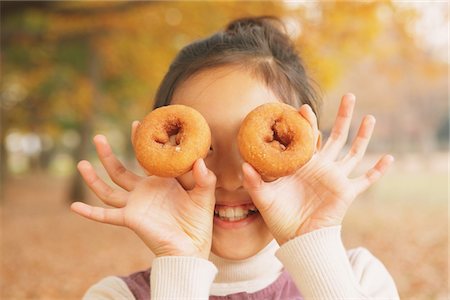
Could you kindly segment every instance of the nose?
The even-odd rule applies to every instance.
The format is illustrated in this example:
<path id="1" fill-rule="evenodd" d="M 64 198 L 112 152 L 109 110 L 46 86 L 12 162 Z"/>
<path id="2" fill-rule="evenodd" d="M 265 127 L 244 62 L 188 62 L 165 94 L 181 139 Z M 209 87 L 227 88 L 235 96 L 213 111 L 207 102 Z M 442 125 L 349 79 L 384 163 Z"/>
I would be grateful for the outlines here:
<path id="1" fill-rule="evenodd" d="M 243 176 L 242 171 L 241 165 L 242 163 L 240 159 L 227 160 L 224 156 L 218 164 L 218 170 L 216 171 L 217 181 L 216 186 L 228 191 L 233 191 L 239 189 L 242 185 Z"/>

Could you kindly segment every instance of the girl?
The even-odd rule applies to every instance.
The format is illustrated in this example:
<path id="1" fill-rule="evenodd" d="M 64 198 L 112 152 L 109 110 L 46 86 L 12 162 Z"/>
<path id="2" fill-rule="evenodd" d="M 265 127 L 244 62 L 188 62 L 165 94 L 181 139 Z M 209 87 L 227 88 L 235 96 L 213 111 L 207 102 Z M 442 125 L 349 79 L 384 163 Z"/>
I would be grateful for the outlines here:
<path id="1" fill-rule="evenodd" d="M 105 137 L 97 135 L 94 140 L 100 160 L 111 178 L 121 189 L 111 187 L 99 178 L 88 161 L 80 161 L 78 168 L 87 184 L 101 200 L 112 208 L 93 207 L 82 203 L 73 203 L 72 210 L 85 217 L 95 221 L 127 227 L 134 231 L 155 255 L 151 269 L 124 277 L 108 277 L 91 287 L 85 295 L 85 299 L 239 299 L 334 299 L 399 298 L 394 282 L 382 263 L 363 248 L 346 251 L 340 237 L 341 222 L 354 199 L 384 174 L 393 161 L 392 155 L 385 155 L 361 177 L 349 178 L 349 174 L 363 157 L 374 127 L 375 119 L 369 115 L 364 118 L 349 153 L 341 159 L 337 158 L 346 141 L 356 98 L 351 94 L 344 95 L 330 136 L 322 148 L 317 118 L 319 102 L 307 76 L 302 62 L 278 19 L 267 17 L 236 19 L 226 29 L 182 49 L 170 67 L 157 92 L 155 107 L 173 104 L 183 104 L 198 110 L 208 122 L 212 135 L 212 144 L 207 157 L 196 161 L 191 172 L 176 178 L 161 178 L 154 176 L 139 176 L 126 169 L 113 155 Z M 248 164 L 242 161 L 236 145 L 236 138 L 241 122 L 249 112 L 258 106 L 270 102 L 284 102 L 296 107 L 301 115 L 309 121 L 315 133 L 317 148 L 311 160 L 294 174 L 281 178 L 263 178 Z M 133 122 L 132 136 L 140 123 Z"/>

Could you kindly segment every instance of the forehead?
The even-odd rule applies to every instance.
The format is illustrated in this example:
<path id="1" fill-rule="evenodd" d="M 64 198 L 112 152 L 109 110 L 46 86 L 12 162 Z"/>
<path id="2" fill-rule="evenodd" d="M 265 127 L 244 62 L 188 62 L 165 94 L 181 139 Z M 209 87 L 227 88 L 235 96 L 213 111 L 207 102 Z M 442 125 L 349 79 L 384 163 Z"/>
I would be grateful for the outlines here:
<path id="1" fill-rule="evenodd" d="M 234 122 L 241 122 L 249 112 L 258 106 L 265 103 L 278 101 L 272 92 L 264 83 L 249 72 L 241 68 L 235 67 L 223 67 L 203 71 L 183 82 L 176 90 L 171 101 L 172 104 L 181 104 L 186 105 L 198 110 L 203 115 L 210 125 L 225 122 L 229 123 Z"/>

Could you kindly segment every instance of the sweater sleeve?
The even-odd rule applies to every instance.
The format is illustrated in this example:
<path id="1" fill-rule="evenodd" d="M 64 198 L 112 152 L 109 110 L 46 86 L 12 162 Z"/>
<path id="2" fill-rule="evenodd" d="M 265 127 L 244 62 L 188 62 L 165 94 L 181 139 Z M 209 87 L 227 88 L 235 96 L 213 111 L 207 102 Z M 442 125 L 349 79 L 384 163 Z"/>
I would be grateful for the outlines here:
<path id="1" fill-rule="evenodd" d="M 91 286 L 86 292 L 82 299 L 85 300 L 111 300 L 116 299 L 131 300 L 135 299 L 132 293 L 129 289 L 126 284 L 121 278 L 113 276 L 109 276 L 101 280 L 97 283 Z"/>
<path id="2" fill-rule="evenodd" d="M 397 290 L 394 281 L 382 263 L 378 260 L 368 251 L 362 248 L 358 248 L 347 253 L 343 245 L 340 234 L 341 226 L 336 226 L 311 232 L 298 237 L 282 245 L 276 254 L 292 277 L 305 299 L 399 299 Z"/>
<path id="3" fill-rule="evenodd" d="M 208 299 L 211 285 L 217 273 L 217 268 L 209 261 L 204 259 L 192 257 L 171 256 L 155 258 L 153 262 L 151 272 L 151 299 Z"/>

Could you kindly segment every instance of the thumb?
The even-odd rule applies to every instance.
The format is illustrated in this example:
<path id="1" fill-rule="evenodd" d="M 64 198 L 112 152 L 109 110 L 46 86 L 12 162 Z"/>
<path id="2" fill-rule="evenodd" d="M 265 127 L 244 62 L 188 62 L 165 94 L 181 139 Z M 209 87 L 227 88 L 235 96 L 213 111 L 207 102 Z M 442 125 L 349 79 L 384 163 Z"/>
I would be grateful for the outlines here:
<path id="1" fill-rule="evenodd" d="M 248 163 L 244 162 L 242 166 L 243 176 L 244 180 L 243 181 L 243 185 L 249 194 L 258 210 L 260 210 L 267 206 L 267 204 L 264 198 L 265 192 L 264 193 L 265 187 L 265 183 L 262 178 L 260 174 Z"/>
<path id="2" fill-rule="evenodd" d="M 132 122 L 131 135 L 131 141 L 134 148 L 135 145 L 135 140 L 136 132 L 139 126 L 140 126 L 140 122 L 135 120 L 135 121 Z"/>
<path id="3" fill-rule="evenodd" d="M 193 176 L 195 183 L 195 185 L 193 189 L 189 191 L 192 200 L 202 206 L 206 208 L 207 207 L 213 210 L 215 203 L 215 193 L 216 177 L 213 172 L 208 169 L 205 164 L 203 159 L 199 158 L 194 164 L 193 169 Z"/>

